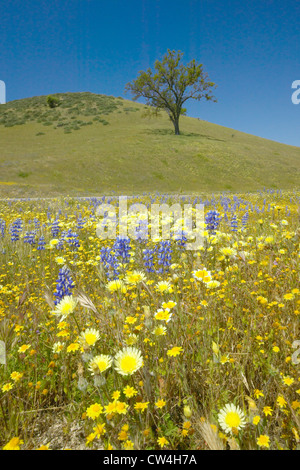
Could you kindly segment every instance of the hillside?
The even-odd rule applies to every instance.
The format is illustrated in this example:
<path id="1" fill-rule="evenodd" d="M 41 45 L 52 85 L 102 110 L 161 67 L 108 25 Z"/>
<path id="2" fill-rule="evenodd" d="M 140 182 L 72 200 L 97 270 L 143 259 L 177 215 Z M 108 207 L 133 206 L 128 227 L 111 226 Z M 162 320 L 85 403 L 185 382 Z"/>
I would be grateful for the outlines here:
<path id="1" fill-rule="evenodd" d="M 292 189 L 300 186 L 300 148 L 285 145 L 193 118 L 181 117 L 181 136 L 174 136 L 173 127 L 166 114 L 156 118 L 144 117 L 146 107 L 142 104 L 108 96 L 88 93 L 66 93 L 53 95 L 60 99 L 60 105 L 52 109 L 47 106 L 46 96 L 36 97 L 10 102 L 0 107 L 0 196 L 98 195 L 104 193 L 141 193 L 151 191 L 167 192 L 242 191 L 252 191 L 264 188 Z"/>

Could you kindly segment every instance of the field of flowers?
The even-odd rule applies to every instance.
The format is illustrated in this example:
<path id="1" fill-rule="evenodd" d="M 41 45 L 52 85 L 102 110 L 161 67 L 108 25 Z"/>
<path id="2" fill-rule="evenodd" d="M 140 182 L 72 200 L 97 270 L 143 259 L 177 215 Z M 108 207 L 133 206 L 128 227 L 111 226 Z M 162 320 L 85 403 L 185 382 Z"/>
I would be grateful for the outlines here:
<path id="1" fill-rule="evenodd" d="M 169 240 L 150 240 L 124 238 L 104 239 L 97 236 L 97 206 L 104 203 L 117 204 L 117 198 L 107 198 L 0 201 L 0 396 L 0 449 L 7 449 L 193 449 L 300 449 L 300 373 L 296 341 L 300 341 L 299 320 L 300 316 L 299 255 L 300 241 L 299 218 L 300 192 L 265 191 L 246 195 L 222 195 L 181 198 L 181 203 L 203 203 L 205 207 L 204 244 L 197 250 L 187 250 L 184 233 Z M 169 201 L 168 196 L 147 195 L 132 200 L 149 204 Z"/>

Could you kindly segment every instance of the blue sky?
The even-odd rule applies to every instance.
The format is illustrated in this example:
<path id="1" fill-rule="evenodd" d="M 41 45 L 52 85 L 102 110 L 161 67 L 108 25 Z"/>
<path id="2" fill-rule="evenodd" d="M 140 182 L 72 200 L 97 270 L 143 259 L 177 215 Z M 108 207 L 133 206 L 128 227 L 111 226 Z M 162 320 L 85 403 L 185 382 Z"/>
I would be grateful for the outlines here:
<path id="1" fill-rule="evenodd" d="M 292 103 L 292 82 L 300 79 L 300 1 L 254 0 L 250 2 L 230 0 L 75 0 L 34 1 L 6 0 L 1 2 L 0 43 L 0 79 L 5 81 L 7 89 L 7 101 L 58 92 L 72 92 L 83 91 L 131 98 L 123 92 L 126 83 L 136 78 L 139 71 L 153 66 L 156 59 L 161 59 L 168 49 L 184 51 L 183 60 L 187 62 L 194 58 L 203 65 L 211 80 L 219 86 L 215 91 L 218 103 L 187 101 L 188 115 L 245 132 L 292 145 L 300 146 L 300 106 Z"/>

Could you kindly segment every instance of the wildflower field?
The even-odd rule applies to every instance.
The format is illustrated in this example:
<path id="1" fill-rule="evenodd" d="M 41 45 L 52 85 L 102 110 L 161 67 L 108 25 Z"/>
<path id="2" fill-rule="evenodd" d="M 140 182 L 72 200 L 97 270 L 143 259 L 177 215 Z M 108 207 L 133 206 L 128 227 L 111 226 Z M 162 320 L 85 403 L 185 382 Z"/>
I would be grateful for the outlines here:
<path id="1" fill-rule="evenodd" d="M 97 207 L 103 203 L 118 204 L 117 198 L 109 197 L 79 199 L 61 198 L 50 200 L 0 200 L 0 449 L 7 449 L 171 449 L 299 449 L 300 417 L 300 367 L 297 352 L 300 346 L 299 316 L 300 312 L 299 257 L 300 240 L 299 219 L 300 192 L 268 191 L 251 194 L 178 197 L 180 203 L 205 204 L 204 244 L 198 250 L 187 250 L 185 232 L 175 233 L 168 240 L 121 237 L 106 239 L 97 236 Z M 131 200 L 147 204 L 169 202 L 169 196 L 145 195 Z M 50 433 L 51 428 L 63 433 L 60 442 Z"/>

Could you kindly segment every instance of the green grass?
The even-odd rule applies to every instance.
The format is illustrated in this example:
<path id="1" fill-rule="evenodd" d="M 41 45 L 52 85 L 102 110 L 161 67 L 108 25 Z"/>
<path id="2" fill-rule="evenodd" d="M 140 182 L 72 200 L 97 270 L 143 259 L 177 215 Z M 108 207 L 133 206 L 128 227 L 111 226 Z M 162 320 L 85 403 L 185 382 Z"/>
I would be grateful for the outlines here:
<path id="1" fill-rule="evenodd" d="M 282 144 L 189 117 L 182 117 L 180 123 L 182 135 L 174 136 L 173 127 L 166 114 L 156 118 L 144 117 L 145 105 L 113 97 L 88 93 L 67 93 L 52 95 L 60 98 L 60 105 L 52 109 L 47 106 L 45 96 L 31 98 L 10 102 L 0 107 L 0 196 L 53 195 L 95 195 L 103 193 L 141 193 L 145 191 L 174 192 L 239 191 L 255 191 L 264 187 L 276 189 L 292 189 L 298 186 L 300 174 L 300 148 Z"/>

